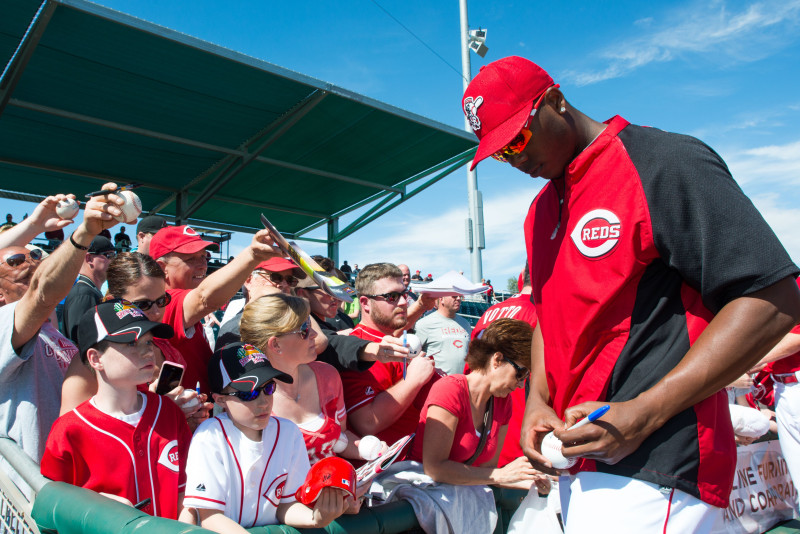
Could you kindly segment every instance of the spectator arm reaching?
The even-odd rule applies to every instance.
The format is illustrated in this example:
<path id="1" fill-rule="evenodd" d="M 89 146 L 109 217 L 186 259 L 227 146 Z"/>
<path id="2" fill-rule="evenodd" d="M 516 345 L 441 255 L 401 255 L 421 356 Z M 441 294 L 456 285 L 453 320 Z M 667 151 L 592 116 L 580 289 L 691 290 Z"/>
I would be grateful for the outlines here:
<path id="1" fill-rule="evenodd" d="M 267 230 L 262 230 L 254 235 L 250 245 L 224 267 L 203 279 L 199 286 L 191 291 L 186 297 L 183 305 L 184 325 L 192 325 L 200 321 L 207 315 L 222 307 L 234 296 L 257 265 L 261 262 L 279 255 L 273 248 L 273 242 Z"/>
<path id="2" fill-rule="evenodd" d="M 749 373 L 756 373 L 764 368 L 768 364 L 777 361 L 794 354 L 800 351 L 800 334 L 790 332 L 784 337 L 760 360 L 750 369 Z"/>
<path id="3" fill-rule="evenodd" d="M 68 198 L 74 198 L 74 195 L 65 195 L 61 194 L 47 197 L 36 206 L 31 216 L 17 224 L 0 235 L 0 249 L 12 246 L 24 246 L 43 232 L 52 231 L 64 228 L 73 222 L 72 220 L 62 219 L 57 215 L 55 209 L 59 201 Z"/>
<path id="4" fill-rule="evenodd" d="M 402 329 L 398 329 L 394 334 L 398 337 L 402 335 L 403 330 L 412 330 L 417 322 L 422 316 L 427 311 L 434 308 L 436 304 L 436 298 L 426 293 L 421 293 L 419 299 L 409 305 L 407 312 L 407 320 L 406 324 Z"/>

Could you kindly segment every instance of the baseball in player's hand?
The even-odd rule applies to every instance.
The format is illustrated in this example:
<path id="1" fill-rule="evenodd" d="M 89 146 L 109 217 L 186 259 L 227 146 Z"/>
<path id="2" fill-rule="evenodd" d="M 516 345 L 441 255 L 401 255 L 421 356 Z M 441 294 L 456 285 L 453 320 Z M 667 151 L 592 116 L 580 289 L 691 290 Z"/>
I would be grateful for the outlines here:
<path id="1" fill-rule="evenodd" d="M 319 528 L 324 527 L 343 514 L 350 505 L 345 498 L 341 490 L 331 487 L 327 487 L 322 489 L 318 498 L 314 505 L 312 512 L 314 526 Z M 348 497 L 352 502 L 352 497 Z"/>
<path id="2" fill-rule="evenodd" d="M 646 413 L 641 404 L 634 400 L 619 403 L 597 402 L 587 402 L 569 408 L 565 413 L 565 426 L 569 427 L 587 416 L 593 411 L 605 405 L 610 405 L 610 410 L 603 418 L 579 428 L 567 430 L 563 427 L 553 432 L 562 442 L 562 454 L 566 457 L 582 457 L 613 465 L 635 451 L 646 438 L 656 430 L 651 414 Z"/>
<path id="3" fill-rule="evenodd" d="M 523 452 L 535 469 L 551 475 L 561 475 L 564 471 L 553 468 L 551 463 L 541 452 L 541 446 L 544 436 L 556 428 L 564 428 L 564 422 L 558 417 L 553 409 L 544 402 L 535 403 L 535 408 L 526 407 L 525 413 L 521 427 L 521 435 L 520 444 Z M 533 391 L 531 391 L 531 399 L 529 399 L 529 407 L 533 401 Z"/>

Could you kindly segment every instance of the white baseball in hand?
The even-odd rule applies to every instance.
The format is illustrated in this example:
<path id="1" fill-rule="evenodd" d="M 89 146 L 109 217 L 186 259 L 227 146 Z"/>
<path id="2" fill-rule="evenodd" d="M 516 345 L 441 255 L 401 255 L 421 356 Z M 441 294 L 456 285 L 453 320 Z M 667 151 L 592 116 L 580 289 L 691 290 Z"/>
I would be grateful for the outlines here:
<path id="1" fill-rule="evenodd" d="M 183 404 L 183 408 L 187 409 L 191 409 L 200 404 L 200 402 L 197 396 L 192 396 L 191 392 L 194 390 L 185 389 L 178 397 L 178 399 L 185 399 L 191 397 L 188 401 Z"/>
<path id="2" fill-rule="evenodd" d="M 66 219 L 71 220 L 78 214 L 79 210 L 79 205 L 76 200 L 71 198 L 67 198 L 59 201 L 56 207 L 56 214 L 62 219 Z"/>
<path id="3" fill-rule="evenodd" d="M 380 439 L 372 435 L 367 435 L 360 440 L 359 447 L 359 455 L 365 460 L 370 461 L 378 458 L 382 449 L 382 445 Z"/>
<path id="4" fill-rule="evenodd" d="M 349 442 L 348 438 L 344 431 L 342 431 L 336 441 L 333 447 L 333 452 L 339 454 L 345 450 Z"/>
<path id="5" fill-rule="evenodd" d="M 142 211 L 142 206 L 140 198 L 136 194 L 131 191 L 123 191 L 116 194 L 125 200 L 124 204 L 117 207 L 122 211 L 122 215 L 113 217 L 118 221 L 128 224 L 135 223 Z"/>
<path id="6" fill-rule="evenodd" d="M 407 347 L 409 351 L 409 357 L 416 357 L 421 353 L 422 349 L 422 345 L 420 339 L 414 334 L 406 334 L 405 340 Z"/>
<path id="7" fill-rule="evenodd" d="M 567 469 L 571 467 L 577 462 L 577 458 L 567 458 L 562 455 L 562 442 L 555 436 L 553 432 L 549 432 L 543 439 L 542 444 L 542 453 L 551 463 L 554 469 Z"/>

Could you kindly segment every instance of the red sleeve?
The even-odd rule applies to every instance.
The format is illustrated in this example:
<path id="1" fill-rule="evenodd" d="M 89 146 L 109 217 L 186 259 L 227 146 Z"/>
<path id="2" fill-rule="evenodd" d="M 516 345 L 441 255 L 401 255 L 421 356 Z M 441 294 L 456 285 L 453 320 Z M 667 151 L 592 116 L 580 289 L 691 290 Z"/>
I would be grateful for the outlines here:
<path id="1" fill-rule="evenodd" d="M 72 458 L 72 453 L 66 431 L 69 425 L 64 421 L 63 417 L 59 417 L 55 422 L 48 436 L 44 453 L 41 460 L 41 474 L 51 480 L 65 482 L 75 485 L 75 475 Z"/>
<path id="2" fill-rule="evenodd" d="M 462 387 L 459 379 L 464 375 L 450 375 L 439 379 L 430 389 L 426 403 L 427 406 L 434 405 L 441 407 L 460 419 L 466 415 L 466 407 L 461 398 L 461 391 Z"/>
<path id="3" fill-rule="evenodd" d="M 348 413 L 372 402 L 377 394 L 385 389 L 378 378 L 378 373 L 387 373 L 381 362 L 376 362 L 367 370 L 362 372 L 358 371 L 346 371 L 341 373 L 345 403 Z"/>
<path id="4" fill-rule="evenodd" d="M 172 339 L 175 340 L 186 339 L 183 311 L 183 304 L 186 296 L 192 290 L 188 289 L 169 289 L 167 291 L 171 297 L 171 301 L 165 308 L 162 322 L 168 324 L 173 327 L 175 333 Z"/>

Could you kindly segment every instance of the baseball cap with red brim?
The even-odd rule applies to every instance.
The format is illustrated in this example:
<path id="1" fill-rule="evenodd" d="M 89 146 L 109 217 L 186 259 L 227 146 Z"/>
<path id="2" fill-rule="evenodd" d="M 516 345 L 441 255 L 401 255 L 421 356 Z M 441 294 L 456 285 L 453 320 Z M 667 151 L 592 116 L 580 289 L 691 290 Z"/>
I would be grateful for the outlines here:
<path id="1" fill-rule="evenodd" d="M 187 225 L 170 226 L 160 229 L 152 238 L 150 243 L 149 254 L 152 258 L 157 259 L 162 257 L 169 253 L 174 252 L 188 254 L 192 254 L 201 250 L 210 249 L 218 250 L 218 245 L 212 242 L 203 240 L 200 236 L 194 229 Z"/>
<path id="2" fill-rule="evenodd" d="M 510 143 L 525 125 L 529 117 L 539 105 L 546 90 L 555 84 L 549 74 L 536 64 L 522 57 L 510 56 L 481 67 L 480 71 L 470 83 L 462 99 L 462 108 L 473 130 L 480 142 L 470 169 L 474 169 L 479 162 L 495 153 Z"/>
<path id="3" fill-rule="evenodd" d="M 294 276 L 299 279 L 304 279 L 307 275 L 300 267 L 288 258 L 279 257 L 275 257 L 257 264 L 256 269 L 262 269 L 271 272 L 292 271 Z"/>

